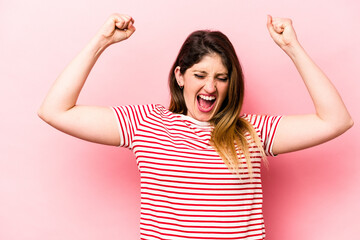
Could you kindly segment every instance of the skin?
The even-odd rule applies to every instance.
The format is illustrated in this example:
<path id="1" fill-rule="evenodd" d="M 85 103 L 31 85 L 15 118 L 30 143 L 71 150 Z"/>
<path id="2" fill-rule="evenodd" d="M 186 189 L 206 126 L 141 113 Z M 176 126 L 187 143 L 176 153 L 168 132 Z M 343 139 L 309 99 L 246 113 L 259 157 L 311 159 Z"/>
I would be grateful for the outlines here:
<path id="1" fill-rule="evenodd" d="M 38 112 L 39 117 L 49 124 L 57 129 L 75 137 L 89 141 L 102 144 L 118 146 L 120 142 L 120 137 L 118 132 L 116 120 L 111 109 L 107 107 L 89 106 L 80 106 L 76 104 L 80 92 L 91 70 L 99 57 L 104 50 L 111 45 L 128 39 L 135 31 L 134 23 L 134 19 L 128 15 L 120 14 L 113 14 L 107 20 L 97 33 L 75 58 L 69 64 L 58 77 L 48 93 Z"/>
<path id="2" fill-rule="evenodd" d="M 190 68 L 186 70 L 184 74 L 180 74 L 180 66 L 176 67 L 175 71 L 175 76 L 179 85 L 183 87 L 183 92 L 186 105 L 188 110 L 187 115 L 199 121 L 209 121 L 215 113 L 217 113 L 220 108 L 222 103 L 227 95 L 229 83 L 227 74 L 228 74 L 227 68 L 223 65 L 221 57 L 217 54 L 211 54 L 203 57 L 201 61 Z M 198 95 L 208 96 L 212 96 L 216 97 L 214 107 L 209 111 L 204 111 L 199 105 L 197 98 Z"/>
<path id="3" fill-rule="evenodd" d="M 39 117 L 54 127 L 73 136 L 89 141 L 103 144 L 119 146 L 120 140 L 116 118 L 111 109 L 107 107 L 87 106 L 80 106 L 76 103 L 81 90 L 92 68 L 103 51 L 109 46 L 127 39 L 135 32 L 134 21 L 130 16 L 122 14 L 112 14 L 99 31 L 63 71 L 56 80 L 38 111 Z M 310 58 L 298 41 L 290 19 L 280 18 L 274 18 L 268 16 L 267 25 L 270 35 L 276 44 L 290 57 L 300 74 L 314 104 L 315 112 L 306 115 L 284 116 L 280 122 L 274 140 L 273 150 L 275 154 L 283 153 L 311 147 L 334 138 L 348 130 L 354 123 L 335 87 L 317 65 Z M 210 57 L 200 62 L 205 64 L 207 77 L 201 80 L 195 79 L 192 71 L 186 71 L 183 77 L 180 83 L 184 85 L 185 96 L 187 100 L 187 106 L 190 110 L 189 115 L 200 120 L 208 120 L 211 114 L 204 114 L 196 111 L 196 93 L 215 93 L 218 97 L 218 102 L 214 111 L 218 109 L 219 103 L 223 99 L 225 87 L 215 77 L 217 73 L 223 70 L 216 58 Z"/>
<path id="4" fill-rule="evenodd" d="M 284 116 L 280 122 L 274 139 L 273 152 L 276 154 L 294 151 L 314 146 L 335 138 L 346 131 L 353 125 L 353 121 L 345 105 L 336 89 L 329 79 L 322 71 L 312 60 L 300 44 L 298 40 L 290 19 L 280 18 L 273 18 L 268 15 L 267 23 L 267 27 L 271 37 L 278 46 L 290 57 L 302 78 L 305 85 L 314 104 L 315 112 L 310 114 L 290 116 Z"/>

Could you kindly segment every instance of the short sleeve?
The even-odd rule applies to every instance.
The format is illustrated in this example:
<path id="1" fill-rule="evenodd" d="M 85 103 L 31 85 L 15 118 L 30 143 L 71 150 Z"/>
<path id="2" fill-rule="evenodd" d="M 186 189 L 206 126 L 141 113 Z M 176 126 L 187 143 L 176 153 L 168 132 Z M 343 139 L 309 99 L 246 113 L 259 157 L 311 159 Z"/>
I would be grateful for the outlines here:
<path id="1" fill-rule="evenodd" d="M 273 148 L 274 139 L 278 125 L 282 117 L 282 116 L 259 115 L 253 115 L 255 114 L 249 115 L 245 114 L 243 117 L 250 122 L 258 133 L 261 140 L 263 144 L 264 150 L 266 155 L 272 156 L 276 156 L 277 155 L 273 154 L 272 148 Z"/>
<path id="2" fill-rule="evenodd" d="M 149 105 L 129 105 L 125 106 L 115 106 L 111 107 L 113 110 L 117 120 L 118 120 L 118 127 L 120 138 L 120 142 L 119 147 L 124 147 L 132 149 L 133 145 L 133 140 L 137 130 L 144 120 L 150 107 Z"/>

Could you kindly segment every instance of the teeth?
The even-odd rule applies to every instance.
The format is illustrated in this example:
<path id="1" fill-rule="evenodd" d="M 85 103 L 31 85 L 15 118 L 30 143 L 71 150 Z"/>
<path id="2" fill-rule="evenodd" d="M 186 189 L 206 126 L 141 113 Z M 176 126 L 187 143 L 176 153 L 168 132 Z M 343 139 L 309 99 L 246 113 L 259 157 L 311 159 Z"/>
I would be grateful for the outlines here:
<path id="1" fill-rule="evenodd" d="M 209 96 L 199 95 L 199 97 L 203 99 L 208 101 L 215 100 L 216 97 L 214 96 Z"/>

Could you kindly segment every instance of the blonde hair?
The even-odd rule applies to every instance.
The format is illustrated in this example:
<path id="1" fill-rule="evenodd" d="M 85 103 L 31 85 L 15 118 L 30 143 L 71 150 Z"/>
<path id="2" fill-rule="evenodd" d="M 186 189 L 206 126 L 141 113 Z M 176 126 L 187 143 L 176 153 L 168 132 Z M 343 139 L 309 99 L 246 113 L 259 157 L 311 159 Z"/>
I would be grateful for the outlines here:
<path id="1" fill-rule="evenodd" d="M 254 147 L 258 149 L 265 161 L 266 159 L 263 147 L 260 139 L 252 125 L 245 119 L 240 117 L 244 96 L 244 88 L 243 73 L 237 56 L 232 44 L 224 34 L 218 31 L 202 30 L 194 32 L 188 36 L 181 48 L 177 57 L 170 71 L 169 78 L 169 85 L 171 96 L 169 110 L 175 113 L 187 114 L 187 109 L 183 95 L 183 91 L 177 84 L 174 72 L 175 68 L 179 65 L 181 74 L 184 74 L 188 68 L 201 61 L 204 56 L 215 53 L 221 57 L 224 65 L 227 67 L 229 75 L 229 85 L 227 97 L 224 100 L 218 112 L 214 115 L 210 121 L 214 126 L 211 136 L 210 142 L 231 171 L 241 177 L 240 171 L 242 167 L 241 160 L 243 155 L 246 160 L 248 172 L 252 179 L 253 173 L 253 169 L 251 159 L 250 147 Z"/>

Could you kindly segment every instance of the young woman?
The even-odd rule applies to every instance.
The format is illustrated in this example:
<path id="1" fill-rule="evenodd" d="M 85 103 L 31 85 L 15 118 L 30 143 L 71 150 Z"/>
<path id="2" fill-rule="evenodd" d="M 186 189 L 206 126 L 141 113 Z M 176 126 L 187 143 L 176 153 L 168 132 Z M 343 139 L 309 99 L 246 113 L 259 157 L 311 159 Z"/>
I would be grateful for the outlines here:
<path id="1" fill-rule="evenodd" d="M 243 99 L 244 87 L 242 71 L 233 46 L 225 35 L 216 31 L 196 31 L 186 39 L 170 72 L 169 81 L 171 100 L 169 109 L 159 105 L 109 107 L 77 106 L 76 101 L 88 75 L 101 53 L 110 45 L 127 39 L 135 32 L 134 21 L 129 15 L 114 14 L 106 22 L 101 29 L 79 54 L 65 69 L 58 78 L 46 97 L 38 113 L 42 119 L 59 130 L 79 138 L 93 142 L 130 148 L 135 153 L 141 177 L 141 214 L 140 229 L 141 239 L 265 239 L 265 232 L 262 213 L 262 193 L 260 175 L 260 164 L 265 155 L 274 155 L 306 148 L 322 143 L 340 135 L 354 124 L 339 94 L 326 76 L 309 57 L 299 43 L 290 19 L 268 17 L 267 26 L 271 36 L 276 43 L 292 60 L 299 72 L 309 92 L 316 110 L 313 114 L 289 116 L 240 115 Z"/>

